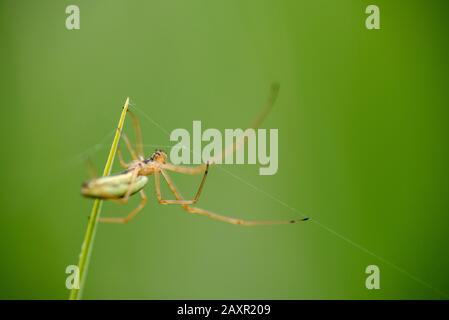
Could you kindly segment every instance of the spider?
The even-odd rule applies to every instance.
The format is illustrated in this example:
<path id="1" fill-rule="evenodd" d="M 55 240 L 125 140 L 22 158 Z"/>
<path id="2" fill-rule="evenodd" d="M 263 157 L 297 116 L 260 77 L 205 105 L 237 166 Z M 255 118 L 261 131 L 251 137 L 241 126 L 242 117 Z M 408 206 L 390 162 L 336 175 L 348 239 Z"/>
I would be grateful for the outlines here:
<path id="1" fill-rule="evenodd" d="M 129 163 L 125 162 L 121 150 L 117 151 L 120 164 L 125 170 L 118 174 L 91 179 L 82 184 L 81 193 L 85 197 L 116 201 L 120 203 L 127 203 L 132 195 L 139 193 L 141 200 L 138 206 L 126 216 L 121 218 L 115 217 L 108 217 L 100 218 L 99 222 L 126 224 L 136 216 L 145 206 L 147 202 L 147 197 L 143 189 L 149 181 L 148 176 L 154 176 L 155 189 L 157 199 L 160 204 L 166 204 L 179 205 L 187 212 L 204 216 L 220 221 L 236 225 L 247 226 L 285 224 L 289 224 L 308 220 L 308 218 L 293 220 L 276 220 L 272 221 L 254 220 L 246 220 L 230 217 L 192 206 L 198 201 L 205 183 L 210 164 L 209 162 L 193 167 L 180 166 L 169 163 L 167 154 L 161 150 L 157 150 L 148 158 L 144 157 L 140 120 L 129 109 L 128 112 L 132 119 L 136 140 L 136 144 L 134 148 L 127 136 L 122 134 L 123 140 L 133 160 Z M 193 200 L 185 200 L 180 193 L 169 175 L 168 171 L 190 175 L 204 174 Z M 266 109 L 256 121 L 253 127 L 257 127 L 271 109 L 277 94 L 278 86 L 273 85 L 272 92 Z M 163 199 L 160 186 L 161 176 L 167 183 L 175 199 Z M 234 145 L 228 152 L 235 152 L 236 144 Z"/>

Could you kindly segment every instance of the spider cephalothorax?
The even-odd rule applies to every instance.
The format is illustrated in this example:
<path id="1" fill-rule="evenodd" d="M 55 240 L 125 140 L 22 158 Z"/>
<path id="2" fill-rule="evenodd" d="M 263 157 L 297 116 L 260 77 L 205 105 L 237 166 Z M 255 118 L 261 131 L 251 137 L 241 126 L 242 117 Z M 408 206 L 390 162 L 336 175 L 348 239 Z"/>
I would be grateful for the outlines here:
<path id="1" fill-rule="evenodd" d="M 168 157 L 167 155 L 163 150 L 157 149 L 151 156 L 149 159 L 149 161 L 152 161 L 160 163 L 166 163 L 166 161 Z"/>

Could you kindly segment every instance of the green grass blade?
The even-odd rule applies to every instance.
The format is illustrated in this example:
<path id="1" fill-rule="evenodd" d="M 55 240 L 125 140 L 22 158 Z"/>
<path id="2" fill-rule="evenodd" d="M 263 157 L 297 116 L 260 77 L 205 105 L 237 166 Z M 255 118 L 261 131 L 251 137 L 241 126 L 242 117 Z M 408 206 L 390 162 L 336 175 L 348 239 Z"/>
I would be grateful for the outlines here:
<path id="1" fill-rule="evenodd" d="M 85 281 L 87 274 L 89 262 L 94 240 L 99 217 L 103 201 L 97 198 L 94 202 L 87 227 L 79 258 L 79 264 L 78 262 L 80 284 L 79 289 L 72 289 L 69 298 L 71 300 L 77 300 L 81 299 Z M 109 176 L 117 150 L 129 104 L 129 98 L 127 98 L 124 106 L 121 115 L 111 148 L 109 154 L 103 173 L 103 176 Z"/>

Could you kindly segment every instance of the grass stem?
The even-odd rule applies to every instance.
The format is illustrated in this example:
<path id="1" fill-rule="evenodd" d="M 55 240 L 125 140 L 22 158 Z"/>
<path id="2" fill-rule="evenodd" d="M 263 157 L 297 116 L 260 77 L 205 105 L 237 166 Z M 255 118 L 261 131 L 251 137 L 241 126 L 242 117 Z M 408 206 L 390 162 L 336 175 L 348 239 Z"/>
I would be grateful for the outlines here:
<path id="1" fill-rule="evenodd" d="M 70 293 L 69 300 L 77 300 L 81 299 L 87 274 L 89 263 L 99 217 L 103 201 L 97 198 L 94 202 L 87 227 L 80 253 L 78 266 L 79 274 L 79 289 L 73 288 Z M 109 154 L 102 176 L 106 176 L 110 175 L 111 170 L 117 150 L 129 104 L 129 98 L 127 98 L 124 106 L 121 115 L 114 138 Z"/>

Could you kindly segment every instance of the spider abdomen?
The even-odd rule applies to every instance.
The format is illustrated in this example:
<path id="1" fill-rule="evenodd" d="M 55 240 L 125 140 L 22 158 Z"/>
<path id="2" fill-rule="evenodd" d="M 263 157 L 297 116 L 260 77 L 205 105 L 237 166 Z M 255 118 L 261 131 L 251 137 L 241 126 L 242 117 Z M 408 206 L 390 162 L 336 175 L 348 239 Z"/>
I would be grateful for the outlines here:
<path id="1" fill-rule="evenodd" d="M 130 185 L 132 183 L 130 195 L 139 192 L 147 184 L 148 178 L 146 176 L 137 176 L 134 182 L 132 183 L 132 172 L 109 176 L 93 179 L 84 183 L 83 184 L 81 190 L 82 195 L 89 198 L 100 198 L 100 199 L 118 199 L 124 197 L 127 192 Z"/>

